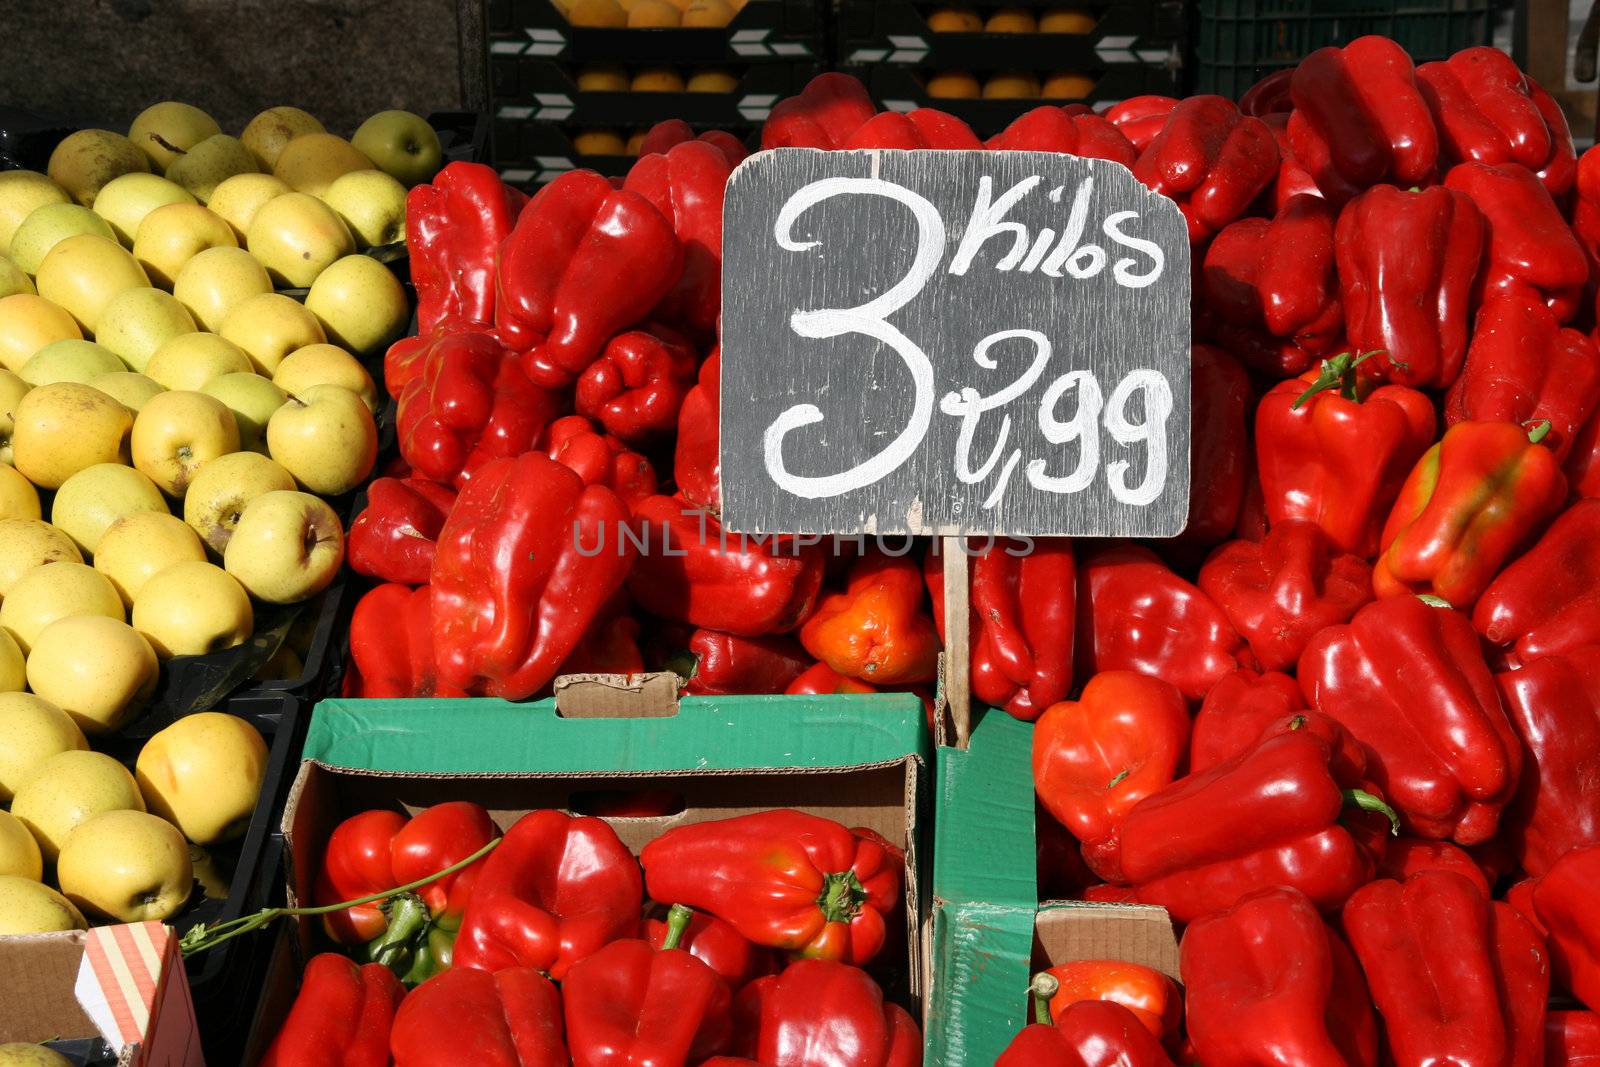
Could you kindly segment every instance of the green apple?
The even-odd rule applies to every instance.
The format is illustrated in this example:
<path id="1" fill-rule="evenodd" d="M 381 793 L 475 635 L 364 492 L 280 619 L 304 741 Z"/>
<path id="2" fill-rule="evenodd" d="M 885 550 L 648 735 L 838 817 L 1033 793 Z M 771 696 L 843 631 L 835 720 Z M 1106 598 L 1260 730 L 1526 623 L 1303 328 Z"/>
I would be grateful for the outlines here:
<path id="1" fill-rule="evenodd" d="M 69 750 L 44 758 L 20 784 L 13 799 L 12 811 L 33 833 L 47 862 L 54 863 L 64 840 L 75 828 L 96 815 L 115 810 L 145 811 L 145 805 L 132 773 L 115 759 L 100 752 Z"/>
<path id="2" fill-rule="evenodd" d="M 372 470 L 377 454 L 377 432 L 372 412 L 357 394 L 339 385 L 315 385 L 290 398 L 272 415 L 267 428 L 268 451 L 305 489 L 323 496 L 337 496 L 356 488 Z"/>
<path id="3" fill-rule="evenodd" d="M 217 247 L 201 251 L 180 270 L 173 285 L 173 294 L 190 312 L 204 330 L 219 332 L 227 314 L 249 297 L 273 293 L 272 284 L 266 270 L 255 257 L 242 248 Z"/>
<path id="4" fill-rule="evenodd" d="M 122 370 L 99 376 L 85 383 L 111 397 L 136 414 L 149 399 L 163 391 L 163 386 L 144 375 L 137 372 Z"/>
<path id="5" fill-rule="evenodd" d="M 342 257 L 355 251 L 354 239 L 342 219 L 323 201 L 307 193 L 293 192 L 276 197 L 261 206 L 253 218 L 247 236 L 247 247 L 264 265 L 275 282 L 290 288 L 308 288 L 323 270 Z"/>
<path id="6" fill-rule="evenodd" d="M 212 136 L 221 133 L 220 125 L 208 114 L 195 106 L 175 101 L 166 101 L 149 106 L 135 118 L 128 132 L 129 139 L 147 155 L 154 170 L 163 171 L 180 155 Z"/>
<path id="7" fill-rule="evenodd" d="M 177 655 L 202 655 L 238 646 L 249 639 L 253 631 L 253 609 L 243 586 L 221 568 L 205 560 L 176 563 L 148 579 L 133 600 L 132 625 L 149 643 L 161 660 Z"/>
<path id="8" fill-rule="evenodd" d="M 98 376 L 126 369 L 121 359 L 114 353 L 99 344 L 79 339 L 68 339 L 54 342 L 41 349 L 19 370 L 18 375 L 24 382 L 34 387 L 60 382 L 73 382 L 86 383 Z"/>
<path id="9" fill-rule="evenodd" d="M 273 166 L 273 174 L 285 182 L 295 191 L 321 197 L 333 181 L 343 174 L 374 167 L 374 162 L 341 137 L 330 133 L 309 133 L 296 138 L 283 148 Z"/>
<path id="10" fill-rule="evenodd" d="M 224 553 L 224 566 L 256 599 L 269 603 L 298 603 L 320 592 L 331 583 L 344 559 L 344 535 L 337 515 L 325 501 L 304 492 L 275 491 L 260 495 L 247 503 Z"/>
<path id="11" fill-rule="evenodd" d="M 215 248 L 238 248 L 237 241 L 231 228 L 225 221 L 205 207 L 197 204 L 172 204 L 155 210 L 140 224 L 132 251 L 156 286 L 171 291 L 183 267 L 200 252 Z"/>
<path id="12" fill-rule="evenodd" d="M 329 340 L 359 355 L 371 355 L 383 351 L 404 332 L 410 315 L 409 303 L 400 282 L 389 268 L 371 257 L 357 254 L 339 259 L 322 272 L 311 285 L 304 304 L 317 318 Z"/>
<path id="13" fill-rule="evenodd" d="M 146 582 L 156 574 L 177 563 L 206 560 L 205 549 L 197 532 L 182 519 L 167 512 L 134 512 L 113 523 L 99 539 L 93 562 L 94 567 L 111 581 L 126 605 L 131 606 Z M 204 467 L 186 495 L 185 506 L 206 469 L 231 457 L 222 457 Z"/>
<path id="14" fill-rule="evenodd" d="M 219 557 L 224 551 L 246 505 L 256 497 L 272 491 L 292 491 L 295 487 L 294 479 L 281 465 L 259 452 L 242 451 L 220 457 L 205 465 L 191 483 L 183 504 L 183 519 Z"/>
<path id="15" fill-rule="evenodd" d="M 142 373 L 155 352 L 174 338 L 196 332 L 197 328 L 192 316 L 173 295 L 153 287 L 127 290 L 116 297 L 105 307 L 96 325 L 96 341 L 118 355 L 129 369 Z"/>
<path id="16" fill-rule="evenodd" d="M 342 175 L 331 184 L 322 198 L 348 226 L 360 248 L 391 244 L 405 239 L 406 189 L 396 179 L 380 170 L 363 170 Z"/>
<path id="17" fill-rule="evenodd" d="M 38 566 L 26 574 L 13 585 L 0 607 L 0 627 L 6 630 L 24 654 L 28 655 L 39 633 L 58 619 L 79 615 L 98 615 L 123 621 L 125 614 L 119 594 L 105 576 L 82 563 L 62 561 Z"/>
<path id="18" fill-rule="evenodd" d="M 226 221 L 235 234 L 237 243 L 243 245 L 251 222 L 262 205 L 279 195 L 292 191 L 288 184 L 268 173 L 249 173 L 232 176 L 217 186 L 207 204 L 208 208 Z"/>
<path id="19" fill-rule="evenodd" d="M 13 234 L 22 221 L 37 208 L 50 203 L 70 203 L 70 196 L 45 175 L 35 171 L 19 169 L 0 171 L 0 255 L 10 255 L 10 246 Z"/>
<path id="20" fill-rule="evenodd" d="M 265 110 L 254 116 L 241 133 L 241 140 L 251 151 L 263 171 L 271 171 L 284 147 L 297 137 L 307 134 L 324 132 L 324 127 L 315 117 L 298 108 L 290 106 L 276 106 Z"/>
<path id="21" fill-rule="evenodd" d="M 289 394 L 300 393 L 312 386 L 326 384 L 339 385 L 356 392 L 375 414 L 378 409 L 378 394 L 376 384 L 364 366 L 345 350 L 335 345 L 323 343 L 306 346 L 291 353 L 280 363 L 273 376 L 273 382 Z"/>
<path id="22" fill-rule="evenodd" d="M 204 464 L 219 456 L 238 451 L 240 442 L 238 426 L 230 410 L 217 398 L 198 391 L 175 390 L 162 393 L 148 401 L 134 421 L 130 441 L 133 464 L 170 497 L 181 499 L 193 477 Z"/>
<path id="23" fill-rule="evenodd" d="M 10 255 L 17 266 L 30 275 L 36 275 L 45 257 L 61 240 L 81 234 L 91 234 L 111 240 L 117 239 L 110 223 L 90 209 L 74 203 L 50 203 L 42 206 L 25 218 L 13 234 Z"/>
<path id="24" fill-rule="evenodd" d="M 288 395 L 270 380 L 253 372 L 237 372 L 220 375 L 201 387 L 201 392 L 218 400 L 232 412 L 239 432 L 239 449 L 262 452 L 266 446 L 265 438 L 268 424 L 272 417 L 288 400 Z"/>
<path id="25" fill-rule="evenodd" d="M 202 142 L 172 162 L 166 169 L 167 178 L 185 188 L 202 203 L 206 203 L 218 185 L 227 179 L 239 174 L 256 172 L 258 168 L 255 158 L 239 139 L 225 134 L 216 134 Z"/>
<path id="26" fill-rule="evenodd" d="M 30 276 L 6 256 L 0 254 L 0 300 L 9 295 L 22 294 L 34 294 L 36 291 Z"/>
<path id="27" fill-rule="evenodd" d="M 176 204 L 196 204 L 196 198 L 183 187 L 168 179 L 155 174 L 134 173 L 119 177 L 106 185 L 95 200 L 94 211 L 108 222 L 123 246 L 131 248 L 141 222 L 156 208 Z"/>
<path id="28" fill-rule="evenodd" d="M 402 182 L 408 188 L 431 180 L 440 168 L 442 161 L 442 148 L 437 132 L 420 116 L 401 110 L 389 110 L 375 114 L 362 123 L 351 139 L 352 146 L 372 160 L 378 168 Z"/>
<path id="29" fill-rule="evenodd" d="M 97 329 L 100 316 L 114 298 L 130 289 L 149 288 L 149 278 L 130 253 L 113 240 L 90 234 L 78 234 L 56 243 L 41 264 L 35 282 L 39 296 L 51 301 L 70 313 L 85 332 L 92 333 Z"/>
<path id="30" fill-rule="evenodd" d="M 259 374 L 271 376 L 285 356 L 299 348 L 326 341 L 327 337 L 316 317 L 305 305 L 283 294 L 267 293 L 247 298 L 230 310 L 217 332 L 246 351 Z"/>
<path id="31" fill-rule="evenodd" d="M 106 130 L 88 129 L 75 132 L 61 141 L 52 152 L 47 165 L 47 175 L 77 202 L 91 208 L 99 191 L 112 180 L 126 173 L 150 171 L 148 157 L 125 136 Z"/>
<path id="32" fill-rule="evenodd" d="M 57 490 L 52 504 L 51 524 L 69 536 L 86 558 L 92 556 L 106 531 L 113 523 L 129 515 L 144 512 L 168 513 L 167 504 L 160 491 L 150 478 L 136 469 L 119 464 L 96 464 L 73 475 Z"/>
<path id="33" fill-rule="evenodd" d="M 167 390 L 199 390 L 208 382 L 224 374 L 253 371 L 250 358 L 242 349 L 218 335 L 206 333 L 192 333 L 173 338 L 158 349 L 145 368 L 146 375 Z"/>

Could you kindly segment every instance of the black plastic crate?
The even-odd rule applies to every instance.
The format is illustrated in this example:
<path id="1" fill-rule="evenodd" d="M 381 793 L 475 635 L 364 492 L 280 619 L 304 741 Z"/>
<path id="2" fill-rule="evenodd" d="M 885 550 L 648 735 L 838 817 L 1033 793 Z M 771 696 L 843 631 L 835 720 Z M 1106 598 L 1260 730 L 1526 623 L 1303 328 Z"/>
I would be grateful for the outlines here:
<path id="1" fill-rule="evenodd" d="M 626 29 L 575 27 L 547 0 L 488 0 L 487 17 L 490 56 L 521 54 L 582 62 L 679 64 L 811 60 L 824 54 L 823 9 L 830 0 L 749 0 L 728 26 L 716 28 Z"/>
<path id="2" fill-rule="evenodd" d="M 1292 66 L 1318 47 L 1345 44 L 1362 35 L 1379 34 L 1398 40 L 1417 63 L 1443 59 L 1463 48 L 1491 43 L 1494 15 L 1490 0 L 1403 0 L 1305 0 L 1199 0 L 1194 41 L 1194 90 L 1236 98 L 1267 73 Z"/>
<path id="3" fill-rule="evenodd" d="M 580 153 L 574 143 L 575 128 L 548 121 L 502 118 L 497 116 L 494 122 L 493 148 L 494 164 L 502 179 L 509 184 L 526 189 L 540 186 L 573 169 L 588 168 L 609 177 L 625 176 L 638 157 L 630 154 L 610 155 L 588 155 Z M 618 127 L 617 132 L 625 138 L 633 131 Z M 743 131 L 735 130 L 735 135 L 742 135 Z"/>

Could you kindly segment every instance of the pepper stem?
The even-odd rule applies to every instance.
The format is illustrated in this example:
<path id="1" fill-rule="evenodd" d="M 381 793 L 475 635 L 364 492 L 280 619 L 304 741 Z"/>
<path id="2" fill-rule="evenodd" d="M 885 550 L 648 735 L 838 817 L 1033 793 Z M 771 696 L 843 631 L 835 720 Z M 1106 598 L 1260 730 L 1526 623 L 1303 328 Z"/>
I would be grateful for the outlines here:
<path id="1" fill-rule="evenodd" d="M 1359 401 L 1357 377 L 1354 370 L 1368 359 L 1379 354 L 1381 350 L 1372 350 L 1358 355 L 1352 352 L 1340 353 L 1321 362 L 1318 377 L 1308 388 L 1297 397 L 1291 406 L 1295 410 L 1317 393 L 1337 389 L 1341 396 L 1352 401 Z"/>
<path id="2" fill-rule="evenodd" d="M 1528 428 L 1528 439 L 1531 444 L 1538 444 L 1542 442 L 1552 429 L 1551 419 L 1541 419 L 1525 424 Z"/>
<path id="3" fill-rule="evenodd" d="M 1035 1023 L 1048 1026 L 1054 1025 L 1050 1009 L 1050 1002 L 1059 990 L 1060 984 L 1057 978 L 1046 971 L 1036 974 L 1031 981 L 1030 990 Z"/>
<path id="4" fill-rule="evenodd" d="M 1391 824 L 1391 836 L 1399 836 L 1401 827 L 1400 818 L 1395 809 L 1378 797 L 1361 789 L 1345 789 L 1343 793 L 1346 804 L 1367 812 L 1380 812 L 1388 818 Z"/>
<path id="5" fill-rule="evenodd" d="M 1441 597 L 1431 594 L 1417 594 L 1417 599 L 1430 607 L 1446 609 L 1454 607 L 1449 601 Z"/>
<path id="6" fill-rule="evenodd" d="M 411 891 L 396 895 L 385 902 L 383 909 L 388 923 L 384 932 L 368 944 L 367 949 L 370 959 L 391 969 L 396 970 L 431 917 L 429 910 L 420 897 Z"/>
<path id="7" fill-rule="evenodd" d="M 679 904 L 673 904 L 669 910 L 666 921 L 667 931 L 661 950 L 671 950 L 679 948 L 682 940 L 695 914 L 692 908 Z"/>
<path id="8" fill-rule="evenodd" d="M 852 870 L 827 874 L 822 896 L 818 900 L 818 904 L 823 913 L 826 922 L 847 922 L 854 918 L 868 898 L 868 893 Z"/>

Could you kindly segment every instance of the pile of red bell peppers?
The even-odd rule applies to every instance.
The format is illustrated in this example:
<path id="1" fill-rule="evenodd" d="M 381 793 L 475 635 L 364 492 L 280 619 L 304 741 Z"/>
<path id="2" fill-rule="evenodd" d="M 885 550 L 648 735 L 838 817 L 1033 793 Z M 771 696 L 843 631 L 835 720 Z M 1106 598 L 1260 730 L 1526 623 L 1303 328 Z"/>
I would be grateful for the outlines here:
<path id="1" fill-rule="evenodd" d="M 879 951 L 905 942 L 904 852 L 875 833 L 795 810 L 767 811 L 669 829 L 634 856 L 605 820 L 550 810 L 529 812 L 500 833 L 484 807 L 456 800 L 426 808 L 410 818 L 386 809 L 361 812 L 336 826 L 324 849 L 313 902 L 322 908 L 382 895 L 383 899 L 323 913 L 323 932 L 345 950 L 318 955 L 308 964 L 296 999 L 263 1062 L 267 1067 L 732 1067 L 919 1067 L 922 1034 L 905 1009 L 887 1000 L 869 969 L 904 978 L 904 953 Z M 390 891 L 432 877 L 413 891 Z"/>

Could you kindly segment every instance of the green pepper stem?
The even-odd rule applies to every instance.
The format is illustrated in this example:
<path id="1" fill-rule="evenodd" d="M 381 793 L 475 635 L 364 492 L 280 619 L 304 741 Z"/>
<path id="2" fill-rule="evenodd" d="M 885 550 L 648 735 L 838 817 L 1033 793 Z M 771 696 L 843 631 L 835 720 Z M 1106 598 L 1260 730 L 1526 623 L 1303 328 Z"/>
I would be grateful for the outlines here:
<path id="1" fill-rule="evenodd" d="M 1046 971 L 1035 974 L 1030 985 L 1030 991 L 1035 1023 L 1048 1026 L 1054 1025 L 1050 1009 L 1050 1002 L 1059 990 L 1060 984 L 1056 977 Z"/>
<path id="2" fill-rule="evenodd" d="M 1541 419 L 1524 425 L 1529 427 L 1528 439 L 1531 444 L 1538 444 L 1542 442 L 1552 429 L 1552 422 L 1548 419 Z"/>
<path id="3" fill-rule="evenodd" d="M 1389 819 L 1391 826 L 1391 834 L 1397 837 L 1400 833 L 1401 825 L 1399 816 L 1395 809 L 1378 797 L 1361 789 L 1347 789 L 1342 792 L 1347 806 L 1353 806 L 1363 811 L 1372 812 L 1381 812 Z"/>
<path id="4" fill-rule="evenodd" d="M 1336 389 L 1344 399 L 1359 402 L 1358 380 L 1354 370 L 1368 359 L 1379 354 L 1382 350 L 1372 350 L 1358 355 L 1352 352 L 1340 353 L 1321 362 L 1318 378 L 1296 398 L 1291 407 L 1296 411 L 1309 399 L 1319 393 Z"/>
<path id="5" fill-rule="evenodd" d="M 1425 604 L 1435 608 L 1449 609 L 1454 606 L 1447 600 L 1441 597 L 1431 594 L 1417 594 L 1417 598 Z"/>
<path id="6" fill-rule="evenodd" d="M 868 898 L 868 894 L 852 870 L 827 874 L 823 892 L 817 901 L 826 922 L 848 922 L 854 918 Z"/>
<path id="7" fill-rule="evenodd" d="M 695 914 L 692 908 L 681 904 L 674 904 L 669 909 L 666 921 L 667 931 L 662 947 L 663 950 L 678 949 Z"/>
<path id="8" fill-rule="evenodd" d="M 407 891 L 390 898 L 383 904 L 387 922 L 385 931 L 368 944 L 368 954 L 373 962 L 377 962 L 393 970 L 398 968 L 431 917 L 428 908 L 419 895 Z"/>

